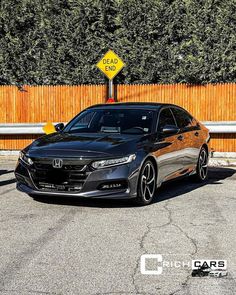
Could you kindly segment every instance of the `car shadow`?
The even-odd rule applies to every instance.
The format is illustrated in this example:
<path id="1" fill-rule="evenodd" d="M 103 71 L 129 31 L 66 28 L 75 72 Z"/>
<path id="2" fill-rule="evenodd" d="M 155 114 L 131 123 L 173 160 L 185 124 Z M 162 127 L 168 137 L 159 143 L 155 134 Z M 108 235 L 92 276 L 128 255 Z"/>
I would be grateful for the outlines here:
<path id="1" fill-rule="evenodd" d="M 0 181 L 0 187 L 3 186 L 17 182 L 16 181 L 16 179 L 14 178 L 10 179 L 7 179 Z M 14 172 L 14 170 L 7 170 L 3 169 L 5 170 L 0 170 L 0 177 L 3 175 L 8 174 Z"/>
<path id="2" fill-rule="evenodd" d="M 183 195 L 189 192 L 199 188 L 203 186 L 210 185 L 220 185 L 222 184 L 222 180 L 232 177 L 236 180 L 236 169 L 221 167 L 210 167 L 209 170 L 208 179 L 204 182 L 202 183 L 196 182 L 190 178 L 186 177 L 184 178 L 171 181 L 165 183 L 157 190 L 158 198 L 155 198 L 154 203 L 163 201 L 176 197 Z"/>
<path id="3" fill-rule="evenodd" d="M 0 187 L 3 186 L 17 182 L 16 181 L 16 180 L 14 177 L 13 179 L 3 180 L 5 181 L 0 181 Z"/>
<path id="4" fill-rule="evenodd" d="M 207 181 L 203 183 L 194 183 L 191 179 L 187 178 L 178 179 L 170 182 L 164 183 L 157 191 L 157 195 L 153 203 L 161 202 L 166 200 L 180 196 L 206 185 L 220 185 L 223 183 L 221 181 L 230 177 L 234 177 L 236 181 L 236 169 L 228 168 L 209 168 L 209 176 Z M 134 203 L 130 200 L 123 200 L 101 199 L 91 199 L 67 197 L 40 196 L 33 196 L 34 200 L 39 202 L 57 205 L 80 206 L 86 207 L 109 208 L 135 207 Z"/>
<path id="5" fill-rule="evenodd" d="M 0 170 L 0 176 L 6 174 L 14 172 L 14 170 L 7 170 L 3 169 L 5 170 Z"/>

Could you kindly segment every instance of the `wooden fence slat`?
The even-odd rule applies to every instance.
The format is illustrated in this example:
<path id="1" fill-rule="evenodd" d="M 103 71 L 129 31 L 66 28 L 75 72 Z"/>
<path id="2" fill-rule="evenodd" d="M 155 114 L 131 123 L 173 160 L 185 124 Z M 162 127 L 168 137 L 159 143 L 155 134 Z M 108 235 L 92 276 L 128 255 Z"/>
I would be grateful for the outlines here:
<path id="1" fill-rule="evenodd" d="M 51 121 L 56 122 L 60 121 L 65 122 L 69 120 L 83 109 L 93 104 L 102 103 L 106 102 L 107 90 L 107 85 L 87 85 L 65 86 L 24 86 L 22 92 L 15 86 L 0 86 L 0 123 L 34 123 Z M 227 83 L 223 84 L 195 86 L 183 84 L 167 85 L 115 85 L 118 102 L 125 102 L 140 101 L 147 102 L 160 102 L 173 103 L 184 107 L 197 118 L 202 121 L 236 121 L 236 83 Z M 223 151 L 236 151 L 236 134 L 219 134 L 212 137 L 212 146 L 214 150 Z M 18 149 L 30 143 L 36 136 L 0 136 L 0 149 Z"/>

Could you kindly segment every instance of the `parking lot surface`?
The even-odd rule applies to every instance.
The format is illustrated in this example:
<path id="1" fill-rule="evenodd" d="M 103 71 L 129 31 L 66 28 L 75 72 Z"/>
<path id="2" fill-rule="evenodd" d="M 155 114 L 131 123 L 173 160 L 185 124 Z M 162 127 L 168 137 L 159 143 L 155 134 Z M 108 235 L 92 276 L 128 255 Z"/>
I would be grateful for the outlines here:
<path id="1" fill-rule="evenodd" d="M 215 294 L 236 294 L 236 170 L 232 168 L 211 168 L 208 181 L 204 184 L 197 184 L 185 179 L 166 184 L 158 190 L 155 203 L 145 207 L 135 207 L 130 201 L 94 200 L 49 197 L 34 199 L 16 190 L 13 171 L 15 165 L 14 161 L 5 158 L 0 160 L 0 194 L 1 198 L 0 213 L 0 294 L 22 295 L 27 294 L 152 294 Z M 227 260 L 228 276 L 220 278 L 210 277 L 191 277 L 191 268 L 186 264 L 193 259 L 208 259 Z M 166 263 L 160 275 L 145 275 L 140 272 L 140 257 L 144 254 L 161 254 Z M 157 266 L 156 261 L 150 260 L 146 267 L 154 270 Z M 178 261 L 181 267 L 170 267 L 172 261 Z"/>

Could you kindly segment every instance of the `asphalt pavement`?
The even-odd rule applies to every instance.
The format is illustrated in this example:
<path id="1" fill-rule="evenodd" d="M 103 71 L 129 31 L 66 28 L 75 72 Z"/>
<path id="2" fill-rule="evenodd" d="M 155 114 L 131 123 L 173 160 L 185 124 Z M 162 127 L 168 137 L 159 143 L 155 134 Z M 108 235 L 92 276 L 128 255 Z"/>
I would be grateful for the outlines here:
<path id="1" fill-rule="evenodd" d="M 210 168 L 209 178 L 206 184 L 196 184 L 187 179 L 175 181 L 164 185 L 158 190 L 156 201 L 151 205 L 144 207 L 135 207 L 130 201 L 94 200 L 49 197 L 34 199 L 16 190 L 13 171 L 15 162 L 4 157 L 0 162 L 0 294 L 14 295 L 43 294 L 146 294 L 192 295 L 199 294 L 215 295 L 236 294 L 236 169 L 228 167 L 224 168 Z M 228 275 L 224 277 L 191 277 L 191 259 L 226 260 Z M 142 274 L 140 270 L 140 257 L 144 254 L 160 254 L 163 261 L 158 263 L 155 259 L 147 260 L 146 269 L 152 270 L 162 266 L 161 274 L 157 275 Z"/>

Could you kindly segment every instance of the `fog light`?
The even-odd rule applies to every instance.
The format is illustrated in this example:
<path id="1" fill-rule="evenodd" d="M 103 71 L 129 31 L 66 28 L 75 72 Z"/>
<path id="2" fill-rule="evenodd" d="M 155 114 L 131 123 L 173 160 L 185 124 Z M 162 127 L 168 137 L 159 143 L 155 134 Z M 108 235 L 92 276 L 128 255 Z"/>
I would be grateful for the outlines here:
<path id="1" fill-rule="evenodd" d="M 101 189 L 109 189 L 118 188 L 122 187 L 122 184 L 119 183 L 115 184 L 117 183 L 112 184 L 114 183 L 110 184 L 105 184 L 101 186 Z"/>
<path id="2" fill-rule="evenodd" d="M 127 186 L 127 182 L 125 181 L 118 181 L 114 182 L 107 182 L 99 185 L 98 188 L 100 190 L 108 190 L 121 189 L 125 189 L 129 186 Z"/>

